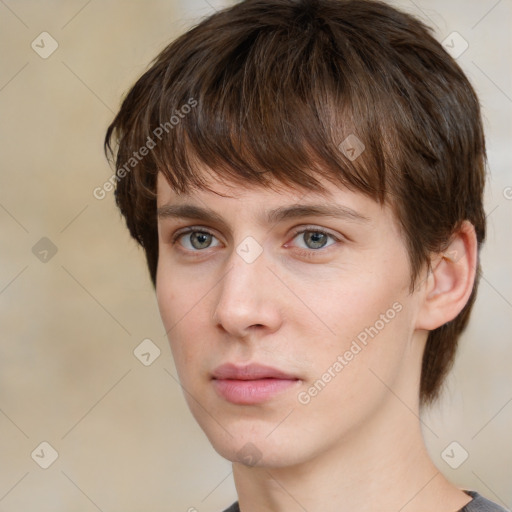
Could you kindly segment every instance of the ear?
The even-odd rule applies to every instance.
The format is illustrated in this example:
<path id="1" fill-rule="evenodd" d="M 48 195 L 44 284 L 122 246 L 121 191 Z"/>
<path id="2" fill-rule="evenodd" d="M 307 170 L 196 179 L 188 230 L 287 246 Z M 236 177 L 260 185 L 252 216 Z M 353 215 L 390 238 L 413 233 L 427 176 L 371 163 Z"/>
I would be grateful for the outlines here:
<path id="1" fill-rule="evenodd" d="M 444 252 L 435 255 L 432 259 L 432 267 L 429 271 L 426 280 L 423 284 L 423 298 L 417 318 L 416 329 L 433 330 L 454 319 L 465 306 L 470 297 L 475 279 L 477 260 L 477 240 L 474 226 L 468 221 L 464 221 L 459 230 L 453 234 L 450 243 Z"/>

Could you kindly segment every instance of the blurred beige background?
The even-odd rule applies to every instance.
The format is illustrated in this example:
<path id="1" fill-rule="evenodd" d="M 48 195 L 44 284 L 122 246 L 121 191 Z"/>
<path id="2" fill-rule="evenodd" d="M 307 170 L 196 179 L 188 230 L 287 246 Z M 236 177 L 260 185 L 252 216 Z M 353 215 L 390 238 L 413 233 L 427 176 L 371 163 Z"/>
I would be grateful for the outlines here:
<path id="1" fill-rule="evenodd" d="M 168 42 L 200 19 L 227 3 L 213 0 L 148 0 L 76 0 L 70 1 L 0 0 L 0 102 L 1 116 L 0 259 L 0 511 L 178 511 L 219 512 L 236 498 L 230 464 L 216 454 L 188 411 L 180 390 L 142 253 L 130 239 L 110 194 L 100 201 L 92 193 L 112 175 L 101 150 L 105 130 L 127 89 Z M 441 471 L 463 488 L 477 490 L 497 502 L 512 508 L 512 229 L 512 126 L 511 39 L 512 1 L 402 0 L 394 3 L 433 25 L 440 41 L 456 30 L 470 46 L 458 59 L 480 95 L 485 117 L 491 174 L 487 192 L 489 235 L 483 254 L 483 278 L 472 324 L 461 341 L 459 357 L 442 402 L 424 416 L 425 437 L 433 457 Z M 470 456 L 455 470 L 440 455 L 455 440 Z M 160 351 L 160 355 L 146 367 L 133 352 L 148 337 Z"/>

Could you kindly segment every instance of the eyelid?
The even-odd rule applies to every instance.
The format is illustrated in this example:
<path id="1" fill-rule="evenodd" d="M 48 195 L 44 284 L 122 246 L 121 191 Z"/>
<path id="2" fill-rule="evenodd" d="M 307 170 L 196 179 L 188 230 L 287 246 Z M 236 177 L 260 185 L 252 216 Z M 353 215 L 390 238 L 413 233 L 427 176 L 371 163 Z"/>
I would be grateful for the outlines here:
<path id="1" fill-rule="evenodd" d="M 182 228 L 173 233 L 171 240 L 174 242 L 181 236 L 188 233 L 193 232 L 204 232 L 214 236 L 216 235 L 209 229 L 202 226 L 188 226 L 183 228 Z"/>
<path id="2" fill-rule="evenodd" d="M 294 229 L 292 239 L 296 237 L 296 236 L 305 232 L 310 232 L 321 233 L 331 237 L 338 242 L 346 241 L 346 238 L 338 234 L 336 234 L 325 228 L 317 226 L 309 225 L 311 226 L 302 226 Z"/>

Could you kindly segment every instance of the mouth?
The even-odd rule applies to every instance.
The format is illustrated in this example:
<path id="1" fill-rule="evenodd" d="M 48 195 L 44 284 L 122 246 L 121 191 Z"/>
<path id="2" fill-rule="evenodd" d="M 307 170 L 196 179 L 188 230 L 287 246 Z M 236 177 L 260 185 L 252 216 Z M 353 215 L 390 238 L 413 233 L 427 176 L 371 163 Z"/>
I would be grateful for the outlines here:
<path id="1" fill-rule="evenodd" d="M 293 375 L 271 367 L 257 364 L 253 364 L 242 366 L 229 363 L 220 366 L 215 369 L 212 374 L 212 383 L 216 392 L 220 395 L 220 397 L 231 403 L 239 405 L 252 405 L 262 403 L 295 386 L 300 382 L 299 378 Z"/>

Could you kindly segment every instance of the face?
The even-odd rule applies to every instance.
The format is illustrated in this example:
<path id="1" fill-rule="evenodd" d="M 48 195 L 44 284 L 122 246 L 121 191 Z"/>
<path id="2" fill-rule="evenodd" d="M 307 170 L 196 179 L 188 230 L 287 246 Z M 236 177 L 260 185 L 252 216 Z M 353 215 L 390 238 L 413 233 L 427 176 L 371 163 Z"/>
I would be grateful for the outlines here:
<path id="1" fill-rule="evenodd" d="M 241 188 L 210 179 L 214 192 L 199 190 L 189 195 L 177 195 L 160 174 L 157 189 L 159 256 L 157 275 L 157 299 L 184 393 L 191 411 L 216 450 L 226 459 L 271 467 L 288 466 L 307 461 L 342 444 L 381 416 L 389 395 L 388 386 L 405 393 L 417 392 L 419 360 L 411 364 L 415 336 L 414 324 L 420 302 L 409 292 L 410 270 L 406 249 L 392 212 L 367 197 L 326 182 L 327 194 L 288 188 L 275 190 L 252 187 Z"/>

